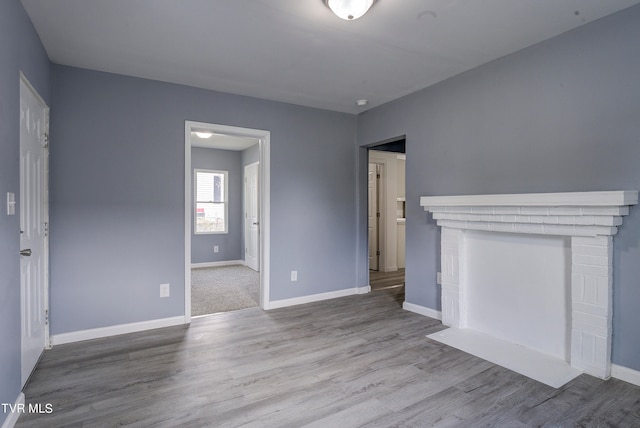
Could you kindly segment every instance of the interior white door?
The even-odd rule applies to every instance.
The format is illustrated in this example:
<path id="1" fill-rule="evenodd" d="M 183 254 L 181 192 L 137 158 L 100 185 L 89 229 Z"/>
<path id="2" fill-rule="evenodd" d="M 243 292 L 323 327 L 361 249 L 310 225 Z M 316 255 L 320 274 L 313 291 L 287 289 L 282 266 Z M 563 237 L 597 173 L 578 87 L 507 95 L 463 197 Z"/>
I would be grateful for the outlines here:
<path id="1" fill-rule="evenodd" d="M 378 219 L 378 191 L 377 187 L 378 165 L 373 163 L 369 163 L 368 174 L 368 226 L 369 248 L 369 270 L 379 270 Z"/>
<path id="2" fill-rule="evenodd" d="M 48 334 L 47 326 L 48 254 L 48 152 L 47 107 L 30 85 L 21 79 L 20 84 L 20 225 L 21 307 L 21 342 L 22 362 L 21 379 L 24 386 L 44 350 Z"/>
<path id="3" fill-rule="evenodd" d="M 245 189 L 244 193 L 245 197 L 245 262 L 247 266 L 256 271 L 259 271 L 259 203 L 258 199 L 259 191 L 259 182 L 258 178 L 259 168 L 259 163 L 255 163 L 245 166 Z"/>

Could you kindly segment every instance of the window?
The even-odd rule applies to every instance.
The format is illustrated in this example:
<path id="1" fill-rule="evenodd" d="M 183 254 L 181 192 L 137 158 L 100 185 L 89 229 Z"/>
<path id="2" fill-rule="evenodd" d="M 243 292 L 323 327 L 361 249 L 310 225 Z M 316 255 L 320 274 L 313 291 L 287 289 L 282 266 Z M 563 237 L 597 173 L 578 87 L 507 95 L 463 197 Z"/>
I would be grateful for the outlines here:
<path id="1" fill-rule="evenodd" d="M 195 170 L 195 234 L 228 233 L 228 213 L 227 196 L 228 190 L 227 183 L 228 171 L 201 170 Z"/>

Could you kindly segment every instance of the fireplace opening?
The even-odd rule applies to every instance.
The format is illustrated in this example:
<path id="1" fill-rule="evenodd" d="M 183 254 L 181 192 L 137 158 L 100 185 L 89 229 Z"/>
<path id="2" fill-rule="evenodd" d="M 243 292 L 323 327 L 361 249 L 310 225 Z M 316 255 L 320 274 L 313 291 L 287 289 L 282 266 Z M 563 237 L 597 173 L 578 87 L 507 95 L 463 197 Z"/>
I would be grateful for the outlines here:
<path id="1" fill-rule="evenodd" d="M 570 238 L 558 236 L 547 236 L 464 231 L 464 237 L 465 279 L 461 285 L 467 289 L 460 291 L 468 297 L 460 315 L 467 327 L 566 361 L 570 360 L 571 316 L 571 245 Z"/>

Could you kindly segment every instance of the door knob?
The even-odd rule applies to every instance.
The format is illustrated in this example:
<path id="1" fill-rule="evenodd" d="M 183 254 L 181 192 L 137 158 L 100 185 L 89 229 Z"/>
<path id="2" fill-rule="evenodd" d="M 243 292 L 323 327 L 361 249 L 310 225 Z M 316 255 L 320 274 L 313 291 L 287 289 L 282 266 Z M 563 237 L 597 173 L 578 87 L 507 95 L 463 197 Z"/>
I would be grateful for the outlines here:
<path id="1" fill-rule="evenodd" d="M 25 250 L 21 250 L 20 253 L 21 256 L 31 256 L 32 252 L 32 250 L 30 249 L 23 249 Z"/>

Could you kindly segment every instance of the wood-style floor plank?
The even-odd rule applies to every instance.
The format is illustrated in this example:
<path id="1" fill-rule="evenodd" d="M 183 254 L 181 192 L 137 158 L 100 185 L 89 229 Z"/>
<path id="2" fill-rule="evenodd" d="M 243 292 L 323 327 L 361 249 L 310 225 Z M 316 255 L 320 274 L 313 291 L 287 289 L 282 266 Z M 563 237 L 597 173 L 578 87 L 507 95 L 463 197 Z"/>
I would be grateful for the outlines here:
<path id="1" fill-rule="evenodd" d="M 640 427 L 640 388 L 618 380 L 603 381 L 583 374 L 560 389 L 555 389 L 425 337 L 444 328 L 439 321 L 401 310 L 404 289 L 387 290 L 265 312 L 256 308 L 195 319 L 190 326 L 180 326 L 59 346 L 46 352 L 25 390 L 27 404 L 52 404 L 53 414 L 23 414 L 16 427 L 296 427 L 523 427 L 600 427 L 605 426 Z"/>
<path id="2" fill-rule="evenodd" d="M 373 291 L 381 290 L 387 288 L 397 286 L 404 286 L 405 280 L 405 268 L 390 272 L 386 272 L 370 270 L 369 273 L 369 283 Z"/>

